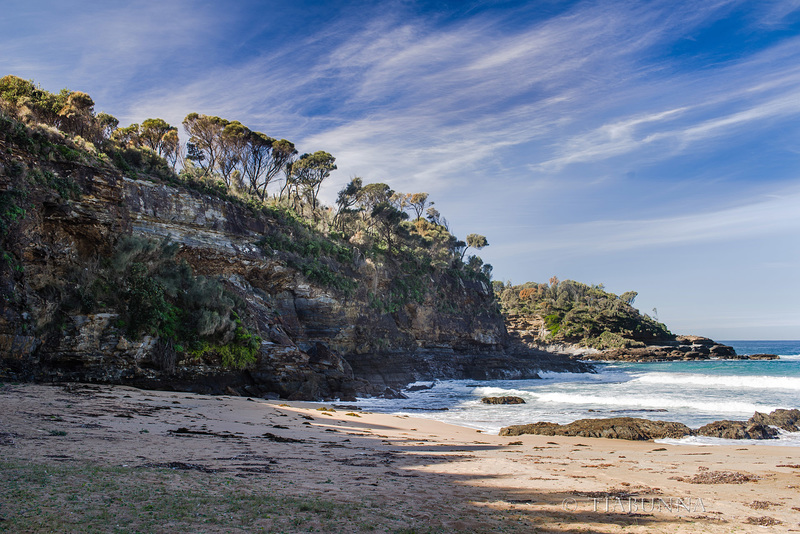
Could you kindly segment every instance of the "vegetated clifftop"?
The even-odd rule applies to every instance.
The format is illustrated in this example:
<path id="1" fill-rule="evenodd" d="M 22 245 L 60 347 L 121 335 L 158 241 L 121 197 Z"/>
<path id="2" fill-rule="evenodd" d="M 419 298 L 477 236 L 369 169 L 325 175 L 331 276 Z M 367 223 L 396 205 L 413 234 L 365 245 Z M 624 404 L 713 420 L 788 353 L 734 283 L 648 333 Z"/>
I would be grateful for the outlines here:
<path id="1" fill-rule="evenodd" d="M 238 200 L 204 182 L 185 181 L 168 172 L 148 173 L 147 153 L 123 152 L 113 164 L 105 153 L 87 151 L 57 133 L 32 129 L 0 114 L 0 294 L 0 375 L 6 379 L 96 381 L 145 387 L 318 399 L 381 393 L 413 381 L 440 378 L 532 378 L 540 370 L 588 370 L 585 365 L 541 351 L 513 348 L 487 278 L 454 268 L 432 268 L 399 253 L 366 257 L 359 249 L 325 237 L 288 212 Z"/>
<path id="2" fill-rule="evenodd" d="M 501 304 L 508 318 L 508 329 L 510 336 L 523 346 L 597 360 L 658 361 L 707 359 L 712 358 L 739 358 L 732 347 L 717 343 L 710 339 L 698 336 L 678 336 L 671 333 L 664 324 L 640 313 L 632 304 L 638 293 L 630 291 L 619 296 L 605 291 L 602 286 L 591 286 L 570 280 L 560 281 L 554 276 L 547 284 L 528 283 L 517 286 L 495 282 L 495 290 L 500 296 Z"/>

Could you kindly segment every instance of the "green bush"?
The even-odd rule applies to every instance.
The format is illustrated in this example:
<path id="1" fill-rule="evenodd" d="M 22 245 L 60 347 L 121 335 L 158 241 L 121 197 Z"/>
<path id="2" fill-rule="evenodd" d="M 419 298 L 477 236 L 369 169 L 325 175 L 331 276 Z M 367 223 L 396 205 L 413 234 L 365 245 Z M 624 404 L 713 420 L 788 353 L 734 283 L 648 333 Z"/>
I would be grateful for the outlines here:
<path id="1" fill-rule="evenodd" d="M 199 360 L 212 355 L 218 355 L 222 365 L 229 368 L 242 369 L 257 361 L 257 357 L 261 344 L 261 338 L 248 331 L 237 317 L 237 326 L 232 340 L 226 344 L 212 343 L 204 340 L 193 343 L 188 353 L 192 358 Z"/>
<path id="2" fill-rule="evenodd" d="M 350 294 L 356 289 L 356 281 L 352 278 L 334 270 L 331 265 L 338 264 L 346 266 L 353 264 L 353 253 L 350 248 L 335 242 L 295 221 L 289 221 L 284 231 L 279 230 L 263 236 L 258 244 L 266 253 L 282 252 L 288 264 L 302 273 L 309 281 L 328 288 Z M 319 259 L 324 256 L 328 259 Z"/>
<path id="3" fill-rule="evenodd" d="M 256 361 L 262 340 L 247 328 L 237 312 L 247 305 L 217 280 L 193 274 L 191 267 L 185 262 L 176 260 L 179 245 L 168 240 L 156 240 L 134 236 L 124 236 L 118 242 L 112 255 L 104 259 L 92 282 L 79 277 L 88 276 L 82 269 L 75 281 L 75 290 L 63 300 L 67 309 L 79 308 L 88 314 L 108 304 L 122 315 L 115 325 L 133 338 L 148 335 L 157 336 L 175 352 L 184 352 L 196 358 L 211 354 L 216 355 L 223 366 L 241 368 Z"/>
<path id="4" fill-rule="evenodd" d="M 673 336 L 665 326 L 640 313 L 630 304 L 636 296 L 636 292 L 628 292 L 620 296 L 605 291 L 602 285 L 592 286 L 569 280 L 561 281 L 554 277 L 549 284 L 528 283 L 518 286 L 497 284 L 495 290 L 500 296 L 500 303 L 505 313 L 542 317 L 553 339 L 580 343 L 597 348 L 616 348 L 641 346 L 649 341 L 669 339 Z"/>
<path id="5" fill-rule="evenodd" d="M 81 189 L 71 177 L 57 175 L 48 170 L 32 169 L 29 174 L 34 183 L 44 186 L 56 192 L 64 199 L 74 199 L 80 197 L 81 193 Z"/>

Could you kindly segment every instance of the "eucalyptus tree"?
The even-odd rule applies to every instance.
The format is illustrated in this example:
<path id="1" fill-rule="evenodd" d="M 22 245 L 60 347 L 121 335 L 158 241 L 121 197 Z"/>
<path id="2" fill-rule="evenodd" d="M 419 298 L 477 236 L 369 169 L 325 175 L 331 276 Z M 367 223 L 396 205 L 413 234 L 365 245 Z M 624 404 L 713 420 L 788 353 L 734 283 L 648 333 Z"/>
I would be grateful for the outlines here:
<path id="1" fill-rule="evenodd" d="M 123 145 L 140 146 L 140 142 L 139 138 L 140 132 L 140 126 L 138 123 L 134 123 L 126 127 L 122 127 L 115 129 L 111 137 Z"/>
<path id="2" fill-rule="evenodd" d="M 182 148 L 179 139 L 177 129 L 172 129 L 164 134 L 162 141 L 162 148 L 164 157 L 174 171 L 181 156 Z"/>
<path id="3" fill-rule="evenodd" d="M 84 137 L 90 132 L 93 122 L 94 116 L 94 101 L 89 95 L 83 92 L 73 91 L 68 94 L 65 104 L 58 112 L 57 126 L 61 129 L 67 132 Z"/>
<path id="4" fill-rule="evenodd" d="M 341 229 L 346 216 L 350 215 L 359 211 L 352 208 L 358 203 L 359 195 L 363 188 L 363 180 L 359 177 L 353 177 L 347 185 L 338 192 L 337 201 L 337 211 L 333 221 L 333 227 Z"/>
<path id="5" fill-rule="evenodd" d="M 478 234 L 467 234 L 466 243 L 461 252 L 461 259 L 463 262 L 463 258 L 466 251 L 469 247 L 479 250 L 489 245 L 488 241 L 485 236 Z"/>
<path id="6" fill-rule="evenodd" d="M 242 166 L 245 179 L 248 184 L 249 191 L 255 194 L 263 201 L 266 197 L 269 184 L 286 165 L 297 153 L 294 144 L 284 139 L 277 140 L 260 132 L 251 131 L 247 137 L 242 156 Z"/>
<path id="7" fill-rule="evenodd" d="M 177 128 L 169 124 L 164 120 L 160 118 L 148 118 L 141 123 L 138 134 L 138 140 L 141 146 L 149 148 L 160 155 L 166 158 L 167 154 L 172 151 L 172 139 L 166 137 L 169 133 L 174 131 L 177 136 Z"/>
<path id="8" fill-rule="evenodd" d="M 119 120 L 115 117 L 109 114 L 100 111 L 95 117 L 96 140 L 101 142 L 112 137 L 114 131 L 118 128 Z"/>
<path id="9" fill-rule="evenodd" d="M 234 173 L 243 161 L 247 150 L 248 141 L 251 131 L 238 121 L 227 122 L 219 135 L 218 141 L 219 153 L 217 167 L 226 185 L 231 187 Z M 242 174 L 240 170 L 239 177 Z"/>
<path id="10" fill-rule="evenodd" d="M 297 185 L 310 200 L 312 210 L 316 210 L 317 204 L 317 199 L 321 185 L 334 169 L 336 171 L 335 158 L 330 154 L 323 151 L 318 151 L 312 154 L 303 154 L 292 166 L 292 173 L 295 177 Z"/>
<path id="11" fill-rule="evenodd" d="M 221 142 L 222 134 L 229 121 L 216 116 L 209 116 L 196 113 L 189 113 L 183 121 L 184 128 L 189 137 L 187 148 L 187 157 L 197 163 L 203 171 L 204 175 L 211 174 L 218 165 L 223 149 Z"/>
<path id="12" fill-rule="evenodd" d="M 402 232 L 401 222 L 408 219 L 409 215 L 395 206 L 391 202 L 383 201 L 374 206 L 371 212 L 371 218 L 376 221 L 381 237 L 386 241 L 387 247 L 387 252 L 391 254 L 398 237 Z"/>
<path id="13" fill-rule="evenodd" d="M 423 192 L 406 195 L 406 202 L 408 206 L 412 208 L 416 216 L 414 220 L 422 218 L 422 214 L 425 212 L 426 206 L 431 206 L 435 203 L 432 202 L 428 204 L 427 201 L 430 194 Z"/>

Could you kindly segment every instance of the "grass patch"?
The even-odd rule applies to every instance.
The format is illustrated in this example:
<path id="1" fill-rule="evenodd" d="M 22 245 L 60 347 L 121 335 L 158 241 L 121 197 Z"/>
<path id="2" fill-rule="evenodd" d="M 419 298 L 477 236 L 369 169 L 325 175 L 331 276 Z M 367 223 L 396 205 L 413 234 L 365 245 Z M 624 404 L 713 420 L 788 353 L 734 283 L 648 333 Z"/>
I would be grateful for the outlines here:
<path id="1" fill-rule="evenodd" d="M 102 467 L 87 465 L 46 465 L 11 462 L 0 462 L 0 484 L 4 489 L 0 509 L 0 532 L 117 532 L 121 533 L 148 532 L 327 532 L 336 533 L 371 531 L 374 527 L 361 516 L 364 507 L 353 504 L 344 504 L 308 497 L 281 496 L 261 481 L 258 485 L 251 485 L 239 479 L 222 475 L 148 468 Z"/>

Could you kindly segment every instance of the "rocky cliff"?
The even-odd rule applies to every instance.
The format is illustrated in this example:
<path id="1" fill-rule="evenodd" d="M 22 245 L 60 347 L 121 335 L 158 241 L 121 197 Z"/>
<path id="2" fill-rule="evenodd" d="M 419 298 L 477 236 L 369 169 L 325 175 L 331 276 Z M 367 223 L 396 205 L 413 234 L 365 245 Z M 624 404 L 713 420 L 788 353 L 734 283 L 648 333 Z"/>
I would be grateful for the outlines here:
<path id="1" fill-rule="evenodd" d="M 733 348 L 705 337 L 692 335 L 666 335 L 658 339 L 638 343 L 639 346 L 622 346 L 617 348 L 597 349 L 579 342 L 569 343 L 562 340 L 554 340 L 546 326 L 544 318 L 536 315 L 512 315 L 507 318 L 507 328 L 513 344 L 533 349 L 594 361 L 626 361 L 637 362 L 660 361 L 680 361 L 718 359 L 778 359 L 776 355 L 761 354 L 751 355 L 738 355 Z"/>
<path id="2" fill-rule="evenodd" d="M 375 297 L 391 285 L 392 270 L 379 262 L 362 258 L 355 249 L 346 274 L 358 284 L 346 292 L 309 280 L 287 254 L 262 245 L 263 238 L 284 223 L 267 211 L 146 176 L 127 177 L 108 162 L 63 157 L 53 150 L 33 155 L 0 136 L 0 206 L 3 210 L 2 301 L 0 305 L 0 356 L 4 378 L 31 380 L 73 380 L 128 384 L 145 387 L 317 399 L 381 393 L 416 380 L 440 378 L 532 378 L 540 370 L 588 370 L 586 366 L 541 351 L 517 349 L 512 355 L 503 317 L 494 305 L 491 288 L 482 282 L 454 277 L 443 271 L 426 283 L 437 290 L 388 311 L 374 304 Z M 195 274 L 216 279 L 243 304 L 239 314 L 247 327 L 261 339 L 256 360 L 237 370 L 211 358 L 196 357 L 154 335 L 132 336 L 120 319 L 120 310 L 82 301 L 86 288 L 98 283 L 97 273 L 106 267 L 122 235 L 166 239 L 178 244 L 177 260 L 185 260 Z"/>

